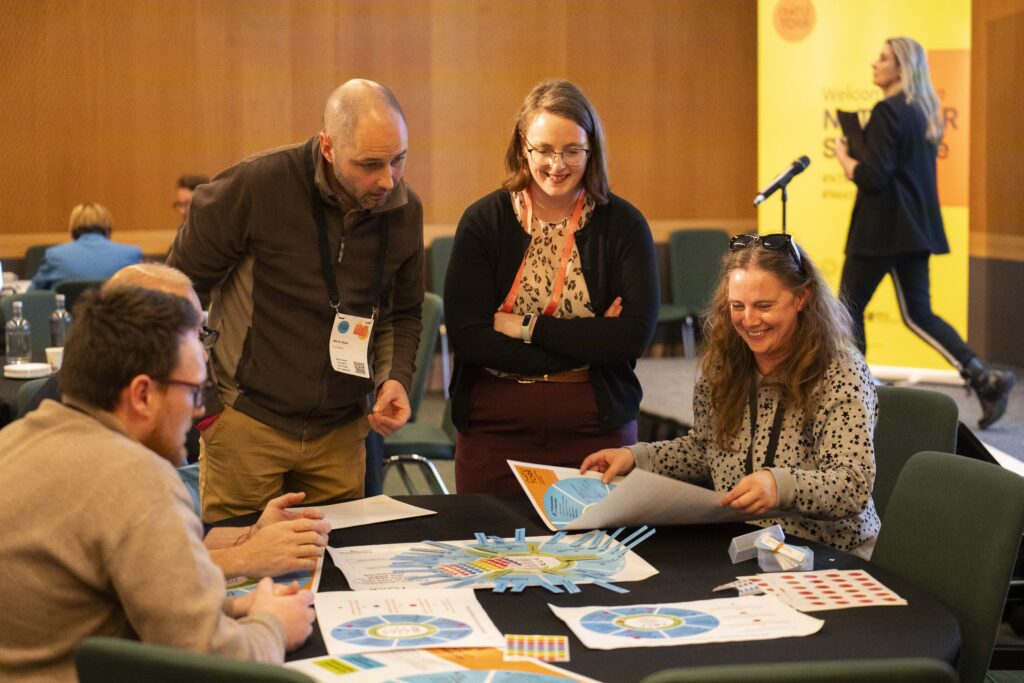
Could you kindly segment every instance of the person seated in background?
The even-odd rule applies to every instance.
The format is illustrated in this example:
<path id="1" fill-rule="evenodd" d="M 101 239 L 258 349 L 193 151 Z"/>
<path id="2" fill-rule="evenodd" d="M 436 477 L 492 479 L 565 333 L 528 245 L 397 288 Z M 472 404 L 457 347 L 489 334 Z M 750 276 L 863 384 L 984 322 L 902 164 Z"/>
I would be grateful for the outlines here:
<path id="1" fill-rule="evenodd" d="M 212 558 L 228 578 L 240 576 L 273 576 L 314 568 L 317 560 L 324 552 L 330 527 L 318 509 L 305 509 L 295 513 L 287 511 L 304 499 L 304 494 L 288 493 L 271 500 L 254 526 L 241 528 L 229 527 L 211 529 L 204 540 Z M 197 296 L 187 276 L 172 267 L 157 263 L 142 263 L 123 268 L 108 280 L 103 289 L 109 291 L 117 287 L 131 286 L 160 291 L 187 299 L 202 321 L 202 313 Z M 47 399 L 59 401 L 61 396 L 60 381 L 61 372 L 57 372 L 38 390 L 22 415 L 36 409 Z M 207 351 L 217 337 L 200 324 L 196 332 Z M 191 443 L 198 452 L 198 431 L 192 426 L 186 439 L 186 450 Z M 211 391 L 203 399 L 208 402 Z"/>
<path id="2" fill-rule="evenodd" d="M 110 238 L 113 221 L 111 214 L 104 206 L 96 203 L 84 203 L 76 206 L 71 213 L 68 227 L 73 241 L 48 248 L 30 285 L 29 290 L 51 289 L 60 281 L 84 279 L 105 280 L 124 266 L 139 263 L 143 257 L 142 250 L 137 246 L 112 242 Z"/>
<path id="3" fill-rule="evenodd" d="M 179 176 L 177 183 L 176 198 L 171 206 L 179 212 L 180 218 L 179 225 L 187 220 L 192 197 L 195 190 L 198 186 L 209 182 L 209 177 L 204 175 L 190 174 Z"/>
<path id="4" fill-rule="evenodd" d="M 785 532 L 869 557 L 880 525 L 871 496 L 875 475 L 873 432 L 877 415 L 877 397 L 866 362 L 855 346 L 849 313 L 831 294 L 818 269 L 788 234 L 735 236 L 723 263 L 723 275 L 707 312 L 705 345 L 694 396 L 694 425 L 687 435 L 673 440 L 598 451 L 585 458 L 580 469 L 601 471 L 605 482 L 636 467 L 681 480 L 710 483 L 724 494 L 720 503 L 754 516 L 782 510 L 786 517 L 756 520 L 757 525 L 781 524 Z"/>
<path id="5" fill-rule="evenodd" d="M 300 646 L 312 632 L 312 594 L 294 584 L 276 589 L 268 577 L 245 598 L 226 599 L 224 578 L 202 543 L 202 526 L 175 468 L 183 462 L 185 432 L 201 409 L 207 362 L 197 333 L 200 317 L 188 300 L 162 292 L 127 286 L 85 295 L 65 347 L 62 380 L 64 404 L 47 401 L 38 410 L 0 431 L 0 481 L 8 482 L 0 512 L 0 593 L 5 597 L 0 616 L 0 679 L 27 681 L 75 681 L 73 650 L 83 638 L 95 635 L 130 637 L 198 652 L 280 663 L 286 650 Z"/>

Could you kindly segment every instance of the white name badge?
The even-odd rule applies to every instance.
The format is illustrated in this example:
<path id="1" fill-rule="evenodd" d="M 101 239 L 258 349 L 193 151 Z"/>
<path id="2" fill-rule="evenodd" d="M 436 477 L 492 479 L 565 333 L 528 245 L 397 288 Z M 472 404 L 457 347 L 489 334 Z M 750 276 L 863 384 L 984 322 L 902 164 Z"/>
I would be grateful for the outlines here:
<path id="1" fill-rule="evenodd" d="M 373 319 L 349 315 L 337 314 L 334 322 L 329 345 L 330 356 L 333 369 L 341 373 L 365 378 L 369 378 L 368 357 L 368 349 L 374 323 Z"/>

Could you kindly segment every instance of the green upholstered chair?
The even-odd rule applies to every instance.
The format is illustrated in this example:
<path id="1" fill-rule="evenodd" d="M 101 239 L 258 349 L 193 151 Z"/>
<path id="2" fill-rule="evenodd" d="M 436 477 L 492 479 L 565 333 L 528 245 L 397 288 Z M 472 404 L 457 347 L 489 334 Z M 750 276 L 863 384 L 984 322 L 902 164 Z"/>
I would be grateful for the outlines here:
<path id="1" fill-rule="evenodd" d="M 828 661 L 807 661 L 759 664 L 744 664 L 670 669 L 645 677 L 641 683 L 873 683 L 879 682 L 916 683 L 955 683 L 957 679 L 954 671 L 947 663 L 925 658 Z"/>
<path id="2" fill-rule="evenodd" d="M 879 413 L 874 435 L 876 466 L 877 472 L 872 496 L 879 516 L 883 517 L 898 477 L 905 463 L 915 454 L 922 451 L 956 452 L 958 421 L 958 407 L 952 398 L 942 393 L 907 387 L 877 386 Z"/>
<path id="3" fill-rule="evenodd" d="M 13 301 L 22 301 L 23 316 L 29 321 L 32 350 L 34 356 L 41 358 L 45 352 L 45 348 L 50 345 L 49 319 L 50 315 L 56 308 L 54 292 L 49 290 L 39 290 L 10 295 L 0 298 L 0 312 L 2 316 L 0 323 L 5 323 L 13 317 Z"/>
<path id="4" fill-rule="evenodd" d="M 51 377 L 48 376 L 25 381 L 18 389 L 16 399 L 17 417 L 19 418 L 23 416 L 28 405 L 42 386 L 48 382 Z"/>
<path id="5" fill-rule="evenodd" d="M 418 468 L 433 494 L 449 494 L 448 489 L 432 460 L 452 460 L 454 456 L 456 431 L 451 419 L 451 403 L 447 399 L 441 424 L 430 424 L 420 421 L 408 424 L 396 432 L 384 438 L 385 459 L 384 464 L 385 475 L 390 468 L 395 467 L 399 473 L 406 488 L 411 493 L 416 493 L 416 488 L 406 469 L 411 466 Z"/>
<path id="6" fill-rule="evenodd" d="M 417 418 L 419 408 L 426 391 L 433 359 L 437 344 L 438 332 L 443 316 L 443 301 L 439 295 L 429 292 L 425 292 L 422 308 L 422 327 L 415 360 L 416 365 L 409 392 L 409 398 L 411 413 L 410 421 L 415 422 Z"/>
<path id="7" fill-rule="evenodd" d="M 451 255 L 454 242 L 453 236 L 435 238 L 431 243 L 430 250 L 431 274 L 431 291 L 443 297 L 444 291 L 444 284 L 448 265 Z M 443 394 L 447 400 L 449 394 L 449 385 L 451 376 L 449 346 L 446 327 L 443 321 L 439 329 L 439 336 L 441 348 Z"/>
<path id="8" fill-rule="evenodd" d="M 313 679 L 299 672 L 282 667 L 253 662 L 239 661 L 211 655 L 198 654 L 175 648 L 124 639 L 101 637 L 90 637 L 82 641 L 76 652 L 76 669 L 81 683 L 107 683 L 111 681 L 131 681 L 135 683 L 178 683 L 185 680 L 191 683 L 312 683 Z"/>
<path id="9" fill-rule="evenodd" d="M 696 326 L 715 289 L 719 278 L 722 258 L 728 250 L 729 236 L 725 231 L 718 229 L 690 229 L 671 232 L 669 239 L 669 262 L 670 302 L 659 306 L 658 323 L 681 322 L 684 354 L 691 357 L 696 355 Z"/>
<path id="10" fill-rule="evenodd" d="M 21 272 L 18 276 L 24 280 L 31 280 L 37 272 L 45 254 L 46 250 L 56 244 L 39 244 L 30 246 L 26 249 Z"/>
<path id="11" fill-rule="evenodd" d="M 914 455 L 901 471 L 885 514 L 871 561 L 902 577 L 943 602 L 959 621 L 962 643 L 958 672 L 963 683 L 979 683 L 985 679 L 1008 590 L 1011 574 L 1024 531 L 1024 479 L 1016 473 L 988 463 L 946 453 L 924 452 Z"/>
<path id="12" fill-rule="evenodd" d="M 53 288 L 55 293 L 65 295 L 65 307 L 70 313 L 78 299 L 84 292 L 101 286 L 106 280 L 88 279 L 80 279 L 78 280 L 65 280 L 58 283 Z"/>

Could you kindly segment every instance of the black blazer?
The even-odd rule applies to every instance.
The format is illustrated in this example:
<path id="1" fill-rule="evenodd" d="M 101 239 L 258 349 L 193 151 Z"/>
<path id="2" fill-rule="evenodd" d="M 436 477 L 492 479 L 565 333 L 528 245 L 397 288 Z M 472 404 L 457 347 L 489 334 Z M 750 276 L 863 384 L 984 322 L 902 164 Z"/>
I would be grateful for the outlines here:
<path id="1" fill-rule="evenodd" d="M 949 252 L 939 205 L 936 180 L 936 148 L 925 138 L 926 120 L 919 108 L 906 103 L 903 93 L 899 93 L 876 104 L 865 130 L 865 150 L 854 172 L 854 181 L 858 188 L 845 253 L 852 256 L 877 257 L 916 253 L 944 254 Z"/>

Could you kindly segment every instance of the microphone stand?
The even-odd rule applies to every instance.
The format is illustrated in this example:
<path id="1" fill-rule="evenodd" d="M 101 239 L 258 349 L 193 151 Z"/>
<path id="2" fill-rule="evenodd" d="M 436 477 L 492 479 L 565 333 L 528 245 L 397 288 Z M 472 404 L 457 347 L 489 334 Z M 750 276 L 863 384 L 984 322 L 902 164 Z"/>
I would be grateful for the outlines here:
<path id="1" fill-rule="evenodd" d="M 782 233 L 787 234 L 787 212 L 788 190 L 786 185 L 783 185 L 781 189 L 782 223 Z"/>

